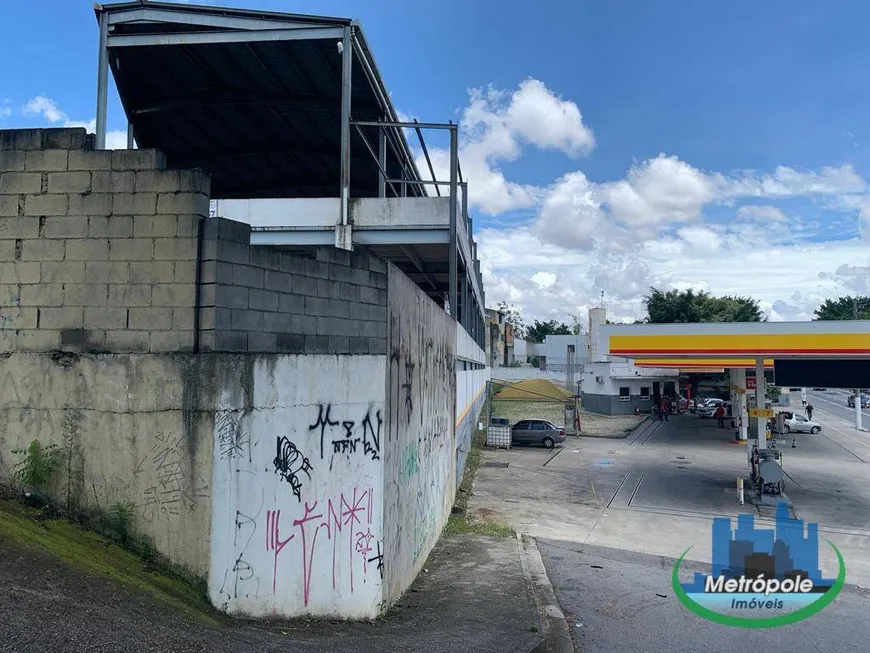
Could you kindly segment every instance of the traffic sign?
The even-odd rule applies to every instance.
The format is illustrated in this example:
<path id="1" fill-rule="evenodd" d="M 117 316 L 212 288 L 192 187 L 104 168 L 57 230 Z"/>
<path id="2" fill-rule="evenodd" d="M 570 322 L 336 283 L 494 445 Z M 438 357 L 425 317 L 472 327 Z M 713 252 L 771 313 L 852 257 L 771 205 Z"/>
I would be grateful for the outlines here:
<path id="1" fill-rule="evenodd" d="M 770 409 L 765 409 L 751 408 L 749 412 L 750 417 L 759 418 L 773 418 L 775 414 L 774 410 Z"/>

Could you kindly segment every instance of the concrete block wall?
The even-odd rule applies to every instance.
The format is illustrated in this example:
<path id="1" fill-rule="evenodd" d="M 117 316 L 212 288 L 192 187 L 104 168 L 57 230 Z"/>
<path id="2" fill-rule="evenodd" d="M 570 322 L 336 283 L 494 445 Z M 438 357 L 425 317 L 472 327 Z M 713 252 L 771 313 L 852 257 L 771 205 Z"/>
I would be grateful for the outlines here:
<path id="1" fill-rule="evenodd" d="M 163 352 L 193 350 L 197 236 L 200 220 L 208 214 L 209 178 L 198 170 L 166 170 L 164 156 L 156 150 L 94 151 L 92 138 L 83 129 L 15 130 L 0 132 L 0 351 Z"/>
<path id="2" fill-rule="evenodd" d="M 321 247 L 308 256 L 250 245 L 250 225 L 221 218 L 211 218 L 205 221 L 203 249 L 201 312 L 202 351 L 269 352 L 316 354 L 386 354 L 387 270 L 384 260 L 357 252 L 352 253 L 330 247 Z"/>

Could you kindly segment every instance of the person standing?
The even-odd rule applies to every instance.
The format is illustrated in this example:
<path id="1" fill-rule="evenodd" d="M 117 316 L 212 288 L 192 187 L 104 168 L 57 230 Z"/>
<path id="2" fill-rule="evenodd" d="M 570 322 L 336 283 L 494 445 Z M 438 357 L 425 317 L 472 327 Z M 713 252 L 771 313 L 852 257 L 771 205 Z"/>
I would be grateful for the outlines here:
<path id="1" fill-rule="evenodd" d="M 720 404 L 716 409 L 714 415 L 717 418 L 718 428 L 724 428 L 724 421 L 725 413 L 724 406 Z"/>
<path id="2" fill-rule="evenodd" d="M 668 421 L 669 403 L 668 398 L 663 398 L 660 405 L 660 409 L 661 419 L 664 421 Z"/>
<path id="3" fill-rule="evenodd" d="M 807 403 L 806 408 L 806 412 L 808 420 L 812 420 L 812 417 L 814 409 L 811 403 Z"/>

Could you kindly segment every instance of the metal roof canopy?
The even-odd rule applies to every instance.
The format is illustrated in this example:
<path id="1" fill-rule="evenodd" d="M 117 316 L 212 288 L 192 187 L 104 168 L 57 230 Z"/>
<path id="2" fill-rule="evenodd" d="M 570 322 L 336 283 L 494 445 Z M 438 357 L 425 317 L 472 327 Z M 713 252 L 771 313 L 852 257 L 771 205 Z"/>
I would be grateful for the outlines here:
<path id="1" fill-rule="evenodd" d="M 734 369 L 755 369 L 757 361 L 753 358 L 728 359 L 722 358 L 718 359 L 712 358 L 703 359 L 689 358 L 661 358 L 657 359 L 643 358 L 635 361 L 635 367 L 649 367 L 676 368 L 690 372 L 701 372 L 715 369 L 720 370 L 725 368 Z M 773 359 L 764 359 L 765 368 L 773 369 L 774 365 Z"/>
<path id="2" fill-rule="evenodd" d="M 870 321 L 851 320 L 846 321 L 777 322 L 614 325 L 602 326 L 601 333 L 606 351 L 610 355 L 640 360 L 671 359 L 700 359 L 707 368 L 713 359 L 826 359 L 870 359 Z"/>
<path id="3" fill-rule="evenodd" d="M 97 148 L 105 147 L 107 72 L 111 68 L 132 134 L 140 147 L 161 149 L 172 167 L 200 167 L 212 175 L 212 198 L 313 197 L 377 197 L 382 179 L 422 180 L 402 129 L 351 125 L 356 122 L 397 122 L 397 117 L 360 26 L 354 20 L 170 3 L 137 1 L 94 6 L 100 29 L 100 56 L 97 117 Z M 386 194 L 427 196 L 422 185 L 411 183 L 404 186 L 390 184 Z"/>

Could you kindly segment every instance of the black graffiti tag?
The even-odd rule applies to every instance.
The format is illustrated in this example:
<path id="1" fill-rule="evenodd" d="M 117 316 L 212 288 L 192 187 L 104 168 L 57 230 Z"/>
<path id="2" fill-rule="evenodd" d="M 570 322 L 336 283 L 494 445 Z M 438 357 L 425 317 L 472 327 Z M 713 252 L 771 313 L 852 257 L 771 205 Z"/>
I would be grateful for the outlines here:
<path id="1" fill-rule="evenodd" d="M 321 460 L 324 456 L 324 436 L 327 428 L 330 427 L 337 426 L 339 422 L 330 420 L 331 404 L 329 405 L 320 405 L 317 421 L 312 425 L 308 426 L 310 431 L 320 428 L 320 450 Z"/>
<path id="2" fill-rule="evenodd" d="M 310 473 L 312 469 L 310 462 L 286 436 L 277 438 L 277 449 L 276 456 L 273 462 L 276 471 L 282 478 L 290 484 L 296 498 L 301 502 L 301 495 L 302 483 L 299 476 L 303 472 L 310 480 Z"/>
<path id="3" fill-rule="evenodd" d="M 362 422 L 364 450 L 366 455 L 371 455 L 373 460 L 379 460 L 381 429 L 383 423 L 380 410 L 375 412 L 376 426 L 372 423 L 371 416 L 371 411 L 369 411 L 364 418 Z"/>

